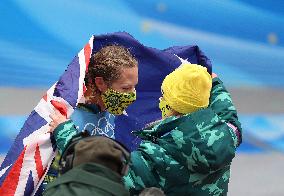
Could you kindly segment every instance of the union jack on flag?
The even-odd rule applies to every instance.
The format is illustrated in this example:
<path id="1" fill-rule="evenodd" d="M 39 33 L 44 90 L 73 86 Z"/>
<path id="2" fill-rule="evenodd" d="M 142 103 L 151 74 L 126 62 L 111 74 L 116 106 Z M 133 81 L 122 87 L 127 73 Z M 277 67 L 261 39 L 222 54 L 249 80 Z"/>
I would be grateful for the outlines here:
<path id="1" fill-rule="evenodd" d="M 212 68 L 210 60 L 200 51 L 198 46 L 176 46 L 161 50 L 145 46 L 128 34 L 124 32 L 119 32 L 97 36 L 92 36 L 88 43 L 75 57 L 69 65 L 67 69 L 57 82 L 46 93 L 32 112 L 24 124 L 14 143 L 7 154 L 0 168 L 0 196 L 5 195 L 35 195 L 56 153 L 56 149 L 51 136 L 47 131 L 49 130 L 50 115 L 55 108 L 59 110 L 68 117 L 70 117 L 78 103 L 83 102 L 83 96 L 85 89 L 84 80 L 91 54 L 95 53 L 104 46 L 112 44 L 117 44 L 128 48 L 138 61 L 139 65 L 139 83 L 136 88 L 137 95 L 137 100 L 127 108 L 128 115 L 123 115 L 115 117 L 115 138 L 127 146 L 130 150 L 134 150 L 139 143 L 136 137 L 131 134 L 131 131 L 141 129 L 148 123 L 158 119 L 161 115 L 158 107 L 158 101 L 161 94 L 160 87 L 162 82 L 166 75 L 178 67 L 183 63 L 190 63 L 199 64 L 207 68 L 208 72 L 212 74 Z"/>
<path id="2" fill-rule="evenodd" d="M 28 117 L 16 139 L 6 156 L 4 161 L 1 166 L 0 171 L 0 195 L 6 196 L 13 195 L 34 195 L 42 181 L 56 153 L 56 151 L 52 142 L 51 135 L 48 131 L 51 120 L 49 116 L 54 110 L 56 108 L 69 117 L 73 112 L 75 107 L 82 98 L 85 89 L 84 80 L 90 57 L 92 52 L 94 35 L 86 45 L 78 54 L 69 65 L 67 69 L 57 82 L 49 89 Z"/>

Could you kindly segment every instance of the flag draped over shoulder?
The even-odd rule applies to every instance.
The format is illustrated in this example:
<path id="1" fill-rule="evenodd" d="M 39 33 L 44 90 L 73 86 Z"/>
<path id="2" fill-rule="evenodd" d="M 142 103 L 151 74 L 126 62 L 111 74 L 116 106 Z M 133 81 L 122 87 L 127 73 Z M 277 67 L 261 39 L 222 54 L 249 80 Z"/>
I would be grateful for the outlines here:
<path id="1" fill-rule="evenodd" d="M 44 176 L 52 160 L 56 153 L 56 149 L 50 133 L 47 133 L 51 119 L 48 117 L 54 108 L 59 109 L 69 117 L 73 112 L 78 103 L 82 100 L 85 89 L 84 80 L 91 54 L 95 53 L 104 46 L 113 44 L 125 46 L 135 57 L 138 61 L 139 65 L 139 82 L 136 89 L 137 93 L 137 100 L 127 110 L 127 115 L 122 115 L 115 118 L 115 132 L 121 132 L 116 139 L 121 141 L 132 150 L 140 143 L 135 137 L 131 135 L 131 131 L 143 128 L 146 124 L 151 122 L 160 118 L 161 114 L 158 108 L 158 98 L 161 96 L 160 89 L 163 78 L 179 66 L 185 61 L 207 67 L 208 72 L 212 73 L 212 67 L 208 58 L 199 50 L 198 46 L 179 46 L 173 47 L 163 50 L 147 47 L 143 45 L 127 33 L 123 32 L 116 33 L 97 36 L 92 36 L 86 45 L 71 62 L 66 70 L 57 82 L 49 89 L 29 116 L 15 140 L 0 168 L 0 195 L 33 195 L 36 191 Z"/>
<path id="2" fill-rule="evenodd" d="M 93 47 L 93 36 L 87 44 L 78 54 L 69 65 L 67 69 L 60 78 L 47 92 L 42 98 L 38 104 L 31 113 L 25 122 L 20 132 L 17 136 L 12 146 L 8 152 L 0 168 L 0 195 L 33 195 L 44 176 L 56 152 L 50 133 L 47 133 L 49 129 L 49 123 L 51 120 L 49 116 L 54 109 L 54 107 L 60 109 L 69 117 L 78 103 L 83 96 L 84 88 L 84 81 L 85 75 Z"/>

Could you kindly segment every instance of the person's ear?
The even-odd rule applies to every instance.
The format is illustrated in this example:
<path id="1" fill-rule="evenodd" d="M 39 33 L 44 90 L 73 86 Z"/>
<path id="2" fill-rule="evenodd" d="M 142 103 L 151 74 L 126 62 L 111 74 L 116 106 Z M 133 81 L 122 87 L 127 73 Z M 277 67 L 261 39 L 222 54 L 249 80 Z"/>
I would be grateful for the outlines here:
<path id="1" fill-rule="evenodd" d="M 95 77 L 95 82 L 97 89 L 101 92 L 105 92 L 107 90 L 108 86 L 107 84 L 102 77 Z"/>

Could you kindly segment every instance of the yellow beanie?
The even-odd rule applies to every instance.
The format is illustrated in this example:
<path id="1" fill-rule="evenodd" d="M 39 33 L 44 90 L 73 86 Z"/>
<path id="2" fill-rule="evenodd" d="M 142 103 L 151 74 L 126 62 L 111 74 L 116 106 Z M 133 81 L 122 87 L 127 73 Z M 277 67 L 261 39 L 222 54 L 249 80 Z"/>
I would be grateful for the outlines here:
<path id="1" fill-rule="evenodd" d="M 194 64 L 182 64 L 180 67 L 168 75 L 167 75 L 162 84 L 163 97 L 169 106 L 174 110 L 182 114 L 191 113 L 198 110 L 202 108 L 206 108 L 209 104 L 210 93 L 212 85 L 212 79 L 206 68 L 200 65 Z"/>

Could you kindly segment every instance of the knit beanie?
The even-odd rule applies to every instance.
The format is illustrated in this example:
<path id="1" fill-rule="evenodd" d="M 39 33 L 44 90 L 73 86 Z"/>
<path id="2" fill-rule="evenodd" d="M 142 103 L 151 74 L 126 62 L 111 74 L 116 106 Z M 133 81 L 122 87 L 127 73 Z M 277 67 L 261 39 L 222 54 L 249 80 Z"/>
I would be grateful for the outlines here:
<path id="1" fill-rule="evenodd" d="M 83 139 L 76 144 L 74 151 L 75 156 L 74 157 L 73 163 L 73 167 L 75 167 L 81 164 L 90 162 L 92 163 L 96 163 L 106 167 L 117 173 L 121 176 L 121 171 L 123 167 L 123 163 L 125 155 L 129 153 L 126 150 L 122 148 L 122 146 L 115 141 L 109 138 L 101 136 L 97 136 L 97 137 L 92 136 L 87 138 Z"/>
<path id="2" fill-rule="evenodd" d="M 212 79 L 210 74 L 208 73 L 206 68 L 200 65 L 194 64 L 182 64 L 181 66 L 171 73 L 167 75 L 162 84 L 162 89 L 163 97 L 169 106 L 174 110 L 182 114 L 192 113 L 193 112 L 203 108 L 206 108 L 209 104 L 210 93 L 212 85 Z"/>

